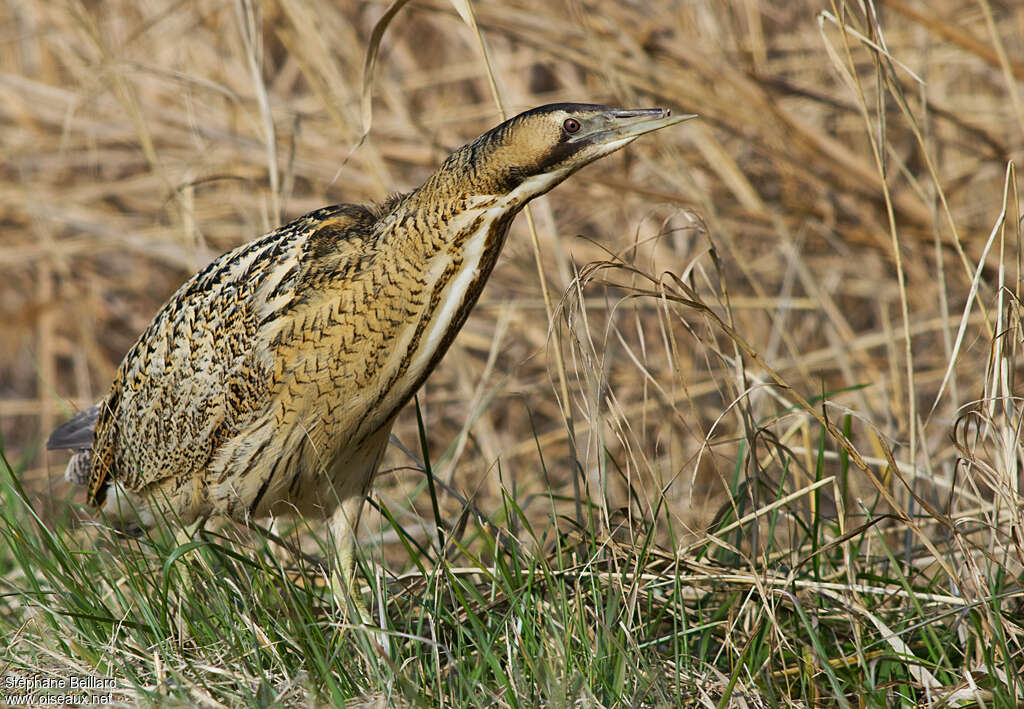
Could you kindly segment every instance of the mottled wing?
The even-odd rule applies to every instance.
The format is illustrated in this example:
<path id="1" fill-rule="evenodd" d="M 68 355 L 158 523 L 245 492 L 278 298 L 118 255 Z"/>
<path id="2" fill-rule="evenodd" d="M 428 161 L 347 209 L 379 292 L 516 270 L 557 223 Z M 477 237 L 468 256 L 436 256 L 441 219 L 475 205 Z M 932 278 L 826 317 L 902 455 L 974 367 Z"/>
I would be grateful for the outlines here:
<path id="1" fill-rule="evenodd" d="M 265 411 L 275 392 L 274 363 L 267 358 L 265 344 L 257 338 L 267 323 L 304 295 L 305 273 L 322 262 L 348 262 L 358 258 L 359 246 L 351 236 L 368 231 L 376 217 L 366 209 L 355 205 L 339 205 L 314 211 L 261 238 L 226 253 L 180 287 L 125 356 L 96 420 L 89 486 L 89 501 L 102 506 L 112 476 L 129 491 L 141 492 L 171 478 L 188 482 L 202 475 L 220 446 Z"/>

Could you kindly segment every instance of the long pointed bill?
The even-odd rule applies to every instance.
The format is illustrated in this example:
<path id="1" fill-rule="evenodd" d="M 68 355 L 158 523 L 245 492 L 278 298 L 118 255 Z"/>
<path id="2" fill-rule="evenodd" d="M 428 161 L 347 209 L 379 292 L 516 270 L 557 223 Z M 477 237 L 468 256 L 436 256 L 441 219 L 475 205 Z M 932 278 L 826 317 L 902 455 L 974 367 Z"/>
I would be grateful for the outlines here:
<path id="1" fill-rule="evenodd" d="M 620 146 L 641 135 L 683 122 L 696 117 L 698 114 L 688 114 L 672 115 L 669 109 L 654 108 L 650 109 L 616 110 L 606 111 L 604 125 L 597 130 L 574 136 L 570 142 L 584 141 L 597 145 L 603 144 L 607 145 L 614 144 Z"/>

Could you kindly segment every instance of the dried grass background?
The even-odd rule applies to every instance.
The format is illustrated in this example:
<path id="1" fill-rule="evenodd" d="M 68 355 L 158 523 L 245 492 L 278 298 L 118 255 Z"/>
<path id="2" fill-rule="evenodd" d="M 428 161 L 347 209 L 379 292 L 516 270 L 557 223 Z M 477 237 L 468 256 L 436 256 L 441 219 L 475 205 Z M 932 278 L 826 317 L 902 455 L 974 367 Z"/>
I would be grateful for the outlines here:
<path id="1" fill-rule="evenodd" d="M 941 508 L 958 484 L 954 423 L 986 393 L 999 309 L 993 306 L 1001 281 L 1012 303 L 1020 270 L 1009 245 L 988 251 L 975 303 L 959 349 L 955 339 L 975 271 L 1003 205 L 1007 163 L 1024 149 L 1024 7 L 1015 2 L 886 0 L 875 5 L 884 37 L 875 36 L 861 6 L 808 2 L 605 2 L 474 1 L 473 5 L 503 101 L 511 114 L 546 102 L 574 100 L 700 113 L 700 119 L 648 137 L 579 174 L 533 206 L 546 282 L 562 306 L 557 328 L 567 367 L 575 438 L 561 418 L 554 349 L 525 218 L 520 217 L 480 303 L 450 352 L 420 394 L 433 456 L 442 458 L 438 473 L 485 511 L 495 509 L 502 484 L 525 501 L 547 489 L 573 496 L 572 437 L 581 466 L 577 480 L 617 512 L 645 515 L 662 488 L 682 529 L 699 532 L 727 500 L 725 483 L 738 473 L 741 446 L 766 426 L 811 466 L 818 424 L 799 411 L 771 419 L 792 402 L 754 363 L 740 368 L 737 349 L 697 311 L 653 298 L 623 299 L 628 290 L 592 281 L 586 265 L 615 256 L 656 277 L 668 270 L 689 280 L 788 384 L 808 398 L 828 393 L 831 418 L 854 413 L 853 441 L 867 458 L 880 459 L 887 445 L 920 492 Z M 65 457 L 40 450 L 49 430 L 68 414 L 101 398 L 122 356 L 176 286 L 217 254 L 320 205 L 373 200 L 416 187 L 451 150 L 500 122 L 474 33 L 444 0 L 417 0 L 399 14 L 384 36 L 375 79 L 373 131 L 359 148 L 361 72 L 370 31 L 387 8 L 383 2 L 172 0 L 61 2 L 0 2 L 0 425 L 9 458 L 26 463 L 25 484 L 52 511 L 74 496 L 58 479 Z M 392 446 L 378 488 L 393 508 L 431 512 L 425 495 L 406 500 L 423 481 L 403 452 Z M 407 409 L 395 429 L 403 445 L 418 452 L 415 415 Z M 618 271 L 610 277 L 624 286 L 651 287 L 641 276 Z M 931 409 L 956 348 L 953 373 L 935 410 Z M 961 505 L 985 504 L 992 493 L 977 489 Z M 1006 243 L 1016 240 L 1013 194 Z M 539 497 L 528 511 L 547 516 L 551 508 Z M 871 138 L 885 146 L 878 169 Z"/>

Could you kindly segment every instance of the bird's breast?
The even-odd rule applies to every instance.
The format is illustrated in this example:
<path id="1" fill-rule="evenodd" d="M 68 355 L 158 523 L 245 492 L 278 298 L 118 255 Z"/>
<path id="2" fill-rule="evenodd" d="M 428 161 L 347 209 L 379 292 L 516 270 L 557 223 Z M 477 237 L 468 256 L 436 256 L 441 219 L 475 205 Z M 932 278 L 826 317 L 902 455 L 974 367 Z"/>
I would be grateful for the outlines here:
<path id="1" fill-rule="evenodd" d="M 497 260 L 513 213 L 501 208 L 500 202 L 494 198 L 478 198 L 476 208 L 467 210 L 450 219 L 444 233 L 443 246 L 423 259 L 409 258 L 400 279 L 409 283 L 410 289 L 417 296 L 403 310 L 406 316 L 399 332 L 394 333 L 384 365 L 375 373 L 373 389 L 377 392 L 369 407 L 370 419 L 364 427 L 365 434 L 371 432 L 375 424 L 390 420 L 415 392 L 441 359 L 468 316 Z"/>
<path id="2" fill-rule="evenodd" d="M 276 430 L 291 430 L 322 458 L 329 459 L 376 432 L 396 415 L 435 367 L 465 321 L 497 259 L 515 209 L 500 197 L 475 197 L 453 213 L 423 214 L 392 220 L 392 228 L 361 253 L 357 266 L 338 268 L 330 279 L 322 271 L 295 285 L 296 305 L 269 321 L 264 336 L 265 349 L 255 355 L 265 358 L 266 370 L 272 372 L 274 398 L 272 418 L 266 421 Z M 307 288 L 311 281 L 326 287 Z"/>

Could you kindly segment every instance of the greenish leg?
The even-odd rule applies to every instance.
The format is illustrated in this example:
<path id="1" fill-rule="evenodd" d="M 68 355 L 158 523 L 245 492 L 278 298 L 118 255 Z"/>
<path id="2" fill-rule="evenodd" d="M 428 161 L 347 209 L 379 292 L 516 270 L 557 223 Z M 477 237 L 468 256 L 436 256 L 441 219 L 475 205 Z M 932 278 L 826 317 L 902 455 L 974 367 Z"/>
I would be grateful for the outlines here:
<path id="1" fill-rule="evenodd" d="M 213 518 L 211 515 L 207 514 L 184 526 L 176 529 L 174 533 L 175 543 L 179 546 L 198 540 L 203 529 L 210 523 L 210 527 L 214 530 L 218 530 L 227 522 L 222 518 Z"/>
<path id="2" fill-rule="evenodd" d="M 358 450 L 337 469 L 332 473 L 332 480 L 345 480 L 344 495 L 329 524 L 334 551 L 334 568 L 331 575 L 332 591 L 339 605 L 350 619 L 368 628 L 366 635 L 389 653 L 389 639 L 386 631 L 380 630 L 356 591 L 356 533 L 364 501 L 385 451 L 390 434 L 391 421 L 389 421 L 361 443 Z"/>
<path id="3" fill-rule="evenodd" d="M 330 523 L 330 529 L 335 552 L 335 564 L 331 576 L 331 586 L 333 594 L 340 607 L 348 613 L 353 614 L 358 622 L 370 626 L 374 625 L 373 619 L 356 590 L 355 557 L 356 533 L 364 498 L 360 495 L 344 500 L 334 513 Z"/>
<path id="4" fill-rule="evenodd" d="M 202 531 L 211 520 L 211 515 L 207 515 L 174 530 L 174 544 L 179 547 L 198 540 Z M 183 582 L 183 587 L 188 588 L 192 583 L 191 573 L 188 564 L 179 564 L 179 569 Z M 184 561 L 186 557 L 196 555 L 197 559 L 205 569 L 209 569 L 202 557 L 198 557 L 198 550 L 192 550 L 183 556 L 179 561 Z M 222 518 L 211 525 L 218 529 L 225 523 Z"/>

